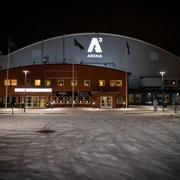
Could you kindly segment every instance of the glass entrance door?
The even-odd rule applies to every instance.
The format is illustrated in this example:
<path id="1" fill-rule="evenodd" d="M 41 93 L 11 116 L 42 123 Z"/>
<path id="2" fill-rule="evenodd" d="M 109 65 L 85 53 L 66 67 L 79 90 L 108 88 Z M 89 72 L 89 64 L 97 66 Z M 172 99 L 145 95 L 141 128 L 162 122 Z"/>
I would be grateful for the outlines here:
<path id="1" fill-rule="evenodd" d="M 28 96 L 26 100 L 26 107 L 32 108 L 36 108 L 40 107 L 40 98 L 37 96 Z"/>
<path id="2" fill-rule="evenodd" d="M 112 97 L 110 96 L 101 96 L 100 99 L 100 108 L 112 108 Z"/>

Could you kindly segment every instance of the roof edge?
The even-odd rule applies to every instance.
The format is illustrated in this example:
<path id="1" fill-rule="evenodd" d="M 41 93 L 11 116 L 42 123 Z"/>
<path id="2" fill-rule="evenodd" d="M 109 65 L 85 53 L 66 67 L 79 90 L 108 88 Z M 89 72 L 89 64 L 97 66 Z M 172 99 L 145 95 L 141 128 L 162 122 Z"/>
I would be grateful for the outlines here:
<path id="1" fill-rule="evenodd" d="M 47 42 L 52 40 L 61 38 L 66 37 L 76 36 L 89 35 L 97 35 L 97 34 L 101 35 L 105 35 L 117 37 L 121 37 L 122 38 L 131 40 L 136 41 L 141 43 L 146 44 L 153 47 L 158 49 L 178 59 L 180 59 L 180 57 L 160 47 L 145 41 L 138 39 L 123 35 L 116 34 L 110 33 L 94 32 L 87 32 L 85 33 L 79 33 L 67 34 L 54 37 L 46 39 L 44 39 L 40 41 L 36 42 L 21 48 L 17 50 L 10 53 L 10 55 L 12 55 L 16 53 L 18 53 L 18 52 L 35 45 L 40 44 L 41 44 L 43 40 L 43 42 Z"/>

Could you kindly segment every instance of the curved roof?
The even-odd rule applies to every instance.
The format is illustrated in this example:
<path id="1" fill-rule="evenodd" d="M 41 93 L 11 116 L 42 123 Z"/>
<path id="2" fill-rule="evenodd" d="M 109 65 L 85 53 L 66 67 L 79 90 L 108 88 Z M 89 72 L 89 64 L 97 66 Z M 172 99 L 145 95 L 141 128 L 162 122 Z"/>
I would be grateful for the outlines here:
<path id="1" fill-rule="evenodd" d="M 151 46 L 160 50 L 161 51 L 165 52 L 165 53 L 175 57 L 176 58 L 180 59 L 180 57 L 162 48 L 148 42 L 146 42 L 142 40 L 134 38 L 128 36 L 115 34 L 111 33 L 107 33 L 95 32 L 90 32 L 86 33 L 80 33 L 70 34 L 58 36 L 52 38 L 44 39 L 42 40 L 45 42 L 46 42 L 57 39 L 65 37 L 79 36 L 88 35 L 94 35 L 92 34 L 97 35 L 97 34 L 101 35 L 104 35 L 118 37 L 131 40 L 145 44 L 149 46 Z M 27 48 L 28 48 L 41 43 L 43 41 L 39 41 L 34 43 L 33 43 L 17 50 L 10 53 L 12 55 Z"/>

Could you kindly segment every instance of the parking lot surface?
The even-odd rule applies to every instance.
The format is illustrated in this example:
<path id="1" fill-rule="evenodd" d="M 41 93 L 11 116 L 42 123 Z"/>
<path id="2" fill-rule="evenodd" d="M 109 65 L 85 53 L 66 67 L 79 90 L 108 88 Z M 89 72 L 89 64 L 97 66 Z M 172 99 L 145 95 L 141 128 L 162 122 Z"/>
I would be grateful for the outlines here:
<path id="1" fill-rule="evenodd" d="M 62 109 L 39 110 L 27 110 L 26 114 L 17 109 L 13 115 L 9 111 L 2 110 L 0 116 L 0 180 L 94 180 L 154 180 L 180 180 L 180 115 L 171 113 L 161 112 L 156 113 L 151 110 L 144 109 L 138 110 L 105 110 L 86 108 L 60 108 Z"/>

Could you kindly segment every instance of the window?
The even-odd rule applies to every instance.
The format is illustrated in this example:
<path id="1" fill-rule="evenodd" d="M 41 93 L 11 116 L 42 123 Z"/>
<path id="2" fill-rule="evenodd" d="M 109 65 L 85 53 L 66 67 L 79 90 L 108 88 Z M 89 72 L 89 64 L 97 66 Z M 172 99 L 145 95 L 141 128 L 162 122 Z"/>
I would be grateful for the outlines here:
<path id="1" fill-rule="evenodd" d="M 5 79 L 4 81 L 4 85 L 7 86 L 7 85 L 10 86 L 10 85 L 13 86 L 17 86 L 17 79 L 10 79 L 12 80 L 8 79 L 10 80 Z"/>
<path id="2" fill-rule="evenodd" d="M 71 80 L 71 86 L 77 86 L 77 80 Z"/>
<path id="3" fill-rule="evenodd" d="M 99 80 L 99 86 L 105 86 L 105 80 Z"/>
<path id="4" fill-rule="evenodd" d="M 141 102 L 141 94 L 135 94 L 135 100 L 137 104 L 140 104 Z"/>
<path id="5" fill-rule="evenodd" d="M 90 80 L 84 80 L 84 86 L 90 86 Z"/>
<path id="6" fill-rule="evenodd" d="M 41 80 L 37 79 L 34 81 L 34 85 L 36 86 L 40 86 L 41 84 Z"/>
<path id="7" fill-rule="evenodd" d="M 6 86 L 10 86 L 10 80 L 8 79 L 9 80 L 5 79 L 4 82 L 5 87 Z"/>
<path id="8" fill-rule="evenodd" d="M 122 86 L 122 80 L 116 80 L 116 86 Z"/>
<path id="9" fill-rule="evenodd" d="M 64 80 L 58 80 L 58 86 L 64 86 Z"/>
<path id="10" fill-rule="evenodd" d="M 124 101 L 122 100 L 124 100 L 122 96 L 117 96 L 117 104 L 121 104 L 122 105 Z"/>
<path id="11" fill-rule="evenodd" d="M 17 86 L 17 79 L 11 79 L 11 86 Z"/>
<path id="12" fill-rule="evenodd" d="M 45 80 L 45 86 L 51 86 L 51 80 Z"/>
<path id="13" fill-rule="evenodd" d="M 122 80 L 110 80 L 110 86 L 113 87 L 118 86 L 122 86 Z"/>
<path id="14" fill-rule="evenodd" d="M 116 86 L 116 80 L 110 80 L 110 85 L 111 87 Z"/>
<path id="15" fill-rule="evenodd" d="M 134 94 L 129 94 L 129 103 L 134 103 Z"/>

